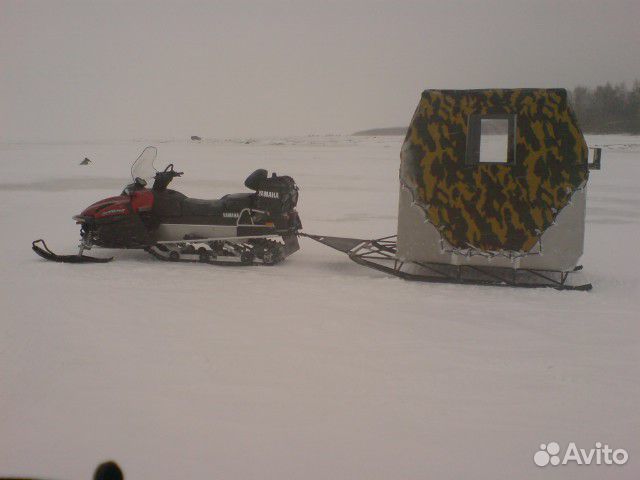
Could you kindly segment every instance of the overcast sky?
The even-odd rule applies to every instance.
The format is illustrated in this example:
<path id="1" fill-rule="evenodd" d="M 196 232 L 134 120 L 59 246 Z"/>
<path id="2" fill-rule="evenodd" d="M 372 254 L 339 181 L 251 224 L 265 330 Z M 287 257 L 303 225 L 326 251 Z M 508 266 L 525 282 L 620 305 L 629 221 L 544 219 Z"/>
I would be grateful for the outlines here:
<path id="1" fill-rule="evenodd" d="M 628 83 L 640 77 L 640 1 L 543 1 L 346 1 L 303 0 L 295 2 L 278 1 L 136 2 L 44 1 L 36 2 L 0 0 L 0 140 L 41 140 L 159 138 L 190 136 L 229 137 L 347 133 L 361 129 L 408 124 L 422 90 L 429 88 L 534 87 L 573 87 L 578 84 L 593 86 L 607 81 Z"/>

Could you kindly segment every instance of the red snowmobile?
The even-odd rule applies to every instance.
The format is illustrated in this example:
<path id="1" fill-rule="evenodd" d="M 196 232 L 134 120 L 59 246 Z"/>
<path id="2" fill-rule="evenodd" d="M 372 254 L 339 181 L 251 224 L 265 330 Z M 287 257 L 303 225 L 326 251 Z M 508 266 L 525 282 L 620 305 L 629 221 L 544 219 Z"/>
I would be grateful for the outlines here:
<path id="1" fill-rule="evenodd" d="M 161 260 L 229 265 L 276 264 L 299 249 L 298 232 L 302 225 L 295 209 L 298 198 L 298 188 L 291 177 L 273 174 L 269 177 L 265 169 L 257 169 L 245 180 L 245 184 L 252 192 L 230 194 L 215 200 L 205 200 L 190 198 L 179 192 L 167 188 L 172 179 L 184 175 L 169 164 L 163 171 L 156 171 L 153 165 L 157 154 L 156 147 L 147 147 L 133 164 L 131 170 L 133 183 L 127 185 L 120 195 L 98 201 L 73 218 L 80 226 L 80 242 L 78 255 L 57 255 L 51 251 L 43 240 L 35 240 L 32 245 L 34 251 L 47 260 L 69 263 L 105 263 L 114 258 L 100 258 L 84 255 L 84 251 L 94 246 L 115 249 L 143 249 Z M 153 186 L 147 189 L 147 179 L 153 179 Z"/>

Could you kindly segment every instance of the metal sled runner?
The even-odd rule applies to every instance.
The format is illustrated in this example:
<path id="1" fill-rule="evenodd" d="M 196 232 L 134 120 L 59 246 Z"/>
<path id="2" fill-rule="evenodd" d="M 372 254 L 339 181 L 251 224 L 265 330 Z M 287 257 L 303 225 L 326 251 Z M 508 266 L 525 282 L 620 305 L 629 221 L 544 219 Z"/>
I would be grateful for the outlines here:
<path id="1" fill-rule="evenodd" d="M 403 262 L 397 259 L 397 248 L 396 235 L 370 240 L 314 235 L 301 233 L 300 235 L 311 239 L 347 254 L 350 259 L 356 263 L 406 280 L 426 282 L 526 288 L 551 288 L 559 290 L 569 290 L 588 291 L 592 289 L 592 284 L 574 284 L 570 282 L 570 274 L 582 269 L 578 267 L 570 272 L 513 268 L 487 267 L 420 262 Z"/>

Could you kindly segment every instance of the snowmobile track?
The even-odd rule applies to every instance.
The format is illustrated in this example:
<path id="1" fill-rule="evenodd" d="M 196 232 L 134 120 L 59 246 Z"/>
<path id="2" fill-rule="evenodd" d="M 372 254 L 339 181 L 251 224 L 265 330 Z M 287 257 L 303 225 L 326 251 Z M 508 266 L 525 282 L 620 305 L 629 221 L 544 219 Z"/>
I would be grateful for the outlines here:
<path id="1" fill-rule="evenodd" d="M 164 245 L 147 247 L 143 249 L 157 259 L 167 262 L 186 263 L 200 263 L 219 266 L 239 267 L 256 266 L 273 266 L 282 262 L 287 256 L 282 248 L 280 255 L 277 255 L 270 260 L 265 260 L 248 249 L 237 255 L 222 256 L 226 260 L 220 260 L 219 257 L 213 256 L 211 250 L 204 250 L 196 249 L 192 252 L 182 252 L 175 250 L 163 249 Z M 281 247 L 281 244 L 267 240 L 266 241 Z"/>

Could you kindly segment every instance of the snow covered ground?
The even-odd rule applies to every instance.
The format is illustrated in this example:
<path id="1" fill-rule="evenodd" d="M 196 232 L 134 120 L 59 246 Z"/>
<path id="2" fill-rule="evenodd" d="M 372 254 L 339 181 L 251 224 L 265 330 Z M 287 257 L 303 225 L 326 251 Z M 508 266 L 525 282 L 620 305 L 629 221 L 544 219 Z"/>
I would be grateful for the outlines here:
<path id="1" fill-rule="evenodd" d="M 501 479 L 637 479 L 640 472 L 640 262 L 637 243 L 640 236 L 640 137 L 593 136 L 588 143 L 612 145 L 604 152 L 603 170 L 590 176 L 584 267 L 595 288 L 589 293 L 410 283 L 355 265 L 340 253 L 303 238 L 302 250 L 277 267 L 232 269 L 200 265 L 168 265 L 140 252 L 117 252 L 117 260 L 107 265 L 64 265 L 45 262 L 30 251 L 30 241 L 43 237 L 58 253 L 73 253 L 78 231 L 70 217 L 95 200 L 117 193 L 128 180 L 130 164 L 148 142 L 159 147 L 158 165 L 172 162 L 186 174 L 173 187 L 194 197 L 211 198 L 242 190 L 245 176 L 259 166 L 293 176 L 301 187 L 300 213 L 306 232 L 368 238 L 395 233 L 400 137 L 315 137 L 251 141 L 155 142 L 140 141 L 105 144 L 0 144 L 0 247 L 0 476 L 37 476 L 61 479 L 89 479 L 98 461 L 116 459 L 129 479 L 219 478 L 224 479 Z M 630 452 L 626 466 L 535 466 L 532 459 L 540 444 L 554 441 L 589 449 L 598 441 Z M 77 166 L 86 155 L 94 161 L 89 167 Z"/>

